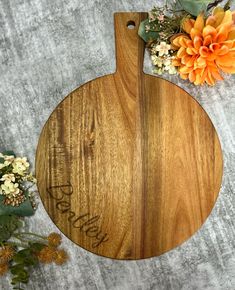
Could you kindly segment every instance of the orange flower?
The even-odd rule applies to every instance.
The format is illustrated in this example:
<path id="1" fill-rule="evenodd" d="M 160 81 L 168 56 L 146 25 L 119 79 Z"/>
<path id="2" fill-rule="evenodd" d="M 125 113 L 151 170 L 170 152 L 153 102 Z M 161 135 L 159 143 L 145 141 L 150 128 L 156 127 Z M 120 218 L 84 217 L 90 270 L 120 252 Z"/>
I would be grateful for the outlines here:
<path id="1" fill-rule="evenodd" d="M 61 243 L 61 238 L 60 234 L 56 233 L 51 233 L 47 238 L 49 245 L 53 247 L 58 247 Z"/>
<path id="2" fill-rule="evenodd" d="M 68 257 L 68 255 L 65 250 L 61 249 L 62 250 L 57 250 L 56 253 L 55 258 L 54 260 L 57 265 L 61 265 L 67 261 Z"/>
<path id="3" fill-rule="evenodd" d="M 43 263 L 51 263 L 53 262 L 56 255 L 56 251 L 55 248 L 51 247 L 45 246 L 37 255 L 39 261 Z"/>
<path id="4" fill-rule="evenodd" d="M 14 255 L 15 252 L 13 248 L 12 247 L 7 245 L 7 246 L 2 247 L 0 250 L 0 263 L 2 264 L 7 262 L 11 260 Z"/>
<path id="5" fill-rule="evenodd" d="M 179 67 L 179 73 L 182 79 L 188 79 L 196 85 L 200 85 L 206 83 L 213 86 L 217 80 L 222 80 L 219 70 L 220 68 L 223 72 L 230 73 L 235 73 L 235 12 L 228 10 L 226 12 L 221 8 L 215 8 L 212 15 L 207 18 L 205 23 L 203 12 L 198 16 L 195 22 L 187 19 L 183 22 L 182 27 L 188 34 L 176 36 L 172 41 L 173 46 L 179 48 L 175 59 L 172 65 Z"/>
<path id="6" fill-rule="evenodd" d="M 8 269 L 8 264 L 4 263 L 2 264 L 0 264 L 0 276 L 2 276 L 7 272 L 9 268 Z"/>

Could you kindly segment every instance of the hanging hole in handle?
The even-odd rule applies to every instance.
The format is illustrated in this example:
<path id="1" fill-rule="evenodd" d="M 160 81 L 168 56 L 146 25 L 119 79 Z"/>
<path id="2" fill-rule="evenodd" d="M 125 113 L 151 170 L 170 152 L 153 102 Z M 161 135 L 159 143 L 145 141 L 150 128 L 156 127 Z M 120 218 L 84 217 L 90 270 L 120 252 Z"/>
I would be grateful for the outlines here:
<path id="1" fill-rule="evenodd" d="M 131 20 L 127 22 L 127 28 L 130 29 L 134 29 L 135 27 L 135 22 Z"/>

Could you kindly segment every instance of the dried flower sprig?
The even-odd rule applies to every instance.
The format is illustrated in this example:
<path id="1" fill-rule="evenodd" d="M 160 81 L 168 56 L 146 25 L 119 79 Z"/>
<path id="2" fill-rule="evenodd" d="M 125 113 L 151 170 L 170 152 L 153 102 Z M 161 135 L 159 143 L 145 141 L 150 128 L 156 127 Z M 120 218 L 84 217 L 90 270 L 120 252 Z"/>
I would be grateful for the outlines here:
<path id="1" fill-rule="evenodd" d="M 27 232 L 23 232 L 23 216 L 32 215 L 36 209 L 34 197 L 35 192 L 28 189 L 36 184 L 36 179 L 29 170 L 30 166 L 26 157 L 18 157 L 11 151 L 0 152 L 0 277 L 11 271 L 13 289 L 22 290 L 22 284 L 27 284 L 30 277 L 30 268 L 36 266 L 40 263 L 54 263 L 57 265 L 63 265 L 68 259 L 68 255 L 66 251 L 60 247 L 62 239 L 60 234 L 56 233 L 51 233 L 47 236 L 43 236 L 35 233 Z"/>
<path id="2" fill-rule="evenodd" d="M 22 284 L 27 284 L 30 277 L 30 268 L 35 267 L 41 263 L 54 263 L 57 265 L 63 265 L 68 259 L 68 253 L 63 249 L 59 248 L 62 240 L 61 235 L 57 233 L 51 233 L 47 236 L 43 236 L 29 232 L 22 232 L 22 224 L 19 217 L 9 215 L 7 216 L 0 216 L 0 277 L 11 271 L 13 289 L 22 289 Z"/>

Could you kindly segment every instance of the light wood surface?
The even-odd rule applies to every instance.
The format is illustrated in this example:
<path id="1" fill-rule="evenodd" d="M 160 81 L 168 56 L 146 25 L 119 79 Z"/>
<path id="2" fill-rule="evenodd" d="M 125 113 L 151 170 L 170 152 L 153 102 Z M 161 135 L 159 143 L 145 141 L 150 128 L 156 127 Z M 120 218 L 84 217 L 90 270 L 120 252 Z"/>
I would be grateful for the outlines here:
<path id="1" fill-rule="evenodd" d="M 159 255 L 176 247 L 193 235 L 201 226 L 211 211 L 219 192 L 222 176 L 222 154 L 217 134 L 208 116 L 199 104 L 186 92 L 169 82 L 143 73 L 143 60 L 144 44 L 137 34 L 139 22 L 147 16 L 143 13 L 116 13 L 115 21 L 117 70 L 115 74 L 99 78 L 84 85 L 74 91 L 62 101 L 52 114 L 44 127 L 39 140 L 36 159 L 36 174 L 40 194 L 45 207 L 54 222 L 63 233 L 80 246 L 96 254 L 117 259 L 140 259 Z M 135 21 L 135 29 L 128 29 L 127 25 L 128 21 Z"/>

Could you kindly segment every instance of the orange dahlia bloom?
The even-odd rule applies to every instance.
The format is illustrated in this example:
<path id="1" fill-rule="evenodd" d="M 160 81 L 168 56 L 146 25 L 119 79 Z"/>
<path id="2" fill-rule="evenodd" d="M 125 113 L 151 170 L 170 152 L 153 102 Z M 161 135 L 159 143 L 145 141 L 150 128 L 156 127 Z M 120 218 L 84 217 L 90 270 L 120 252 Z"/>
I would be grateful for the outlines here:
<path id="1" fill-rule="evenodd" d="M 176 35 L 172 40 L 173 47 L 177 47 L 178 51 L 175 60 L 173 61 L 173 65 L 179 67 L 179 73 L 182 79 L 188 79 L 196 85 L 200 85 L 206 83 L 213 86 L 217 80 L 221 80 L 223 79 L 220 73 L 220 68 L 223 72 L 230 73 L 235 73 L 235 10 L 233 13 L 229 10 L 225 11 L 221 8 L 215 8 L 212 15 L 208 17 L 206 21 L 204 19 L 204 14 L 202 13 L 198 16 L 196 20 L 191 19 L 187 19 L 182 23 L 182 27 L 187 34 Z"/>

